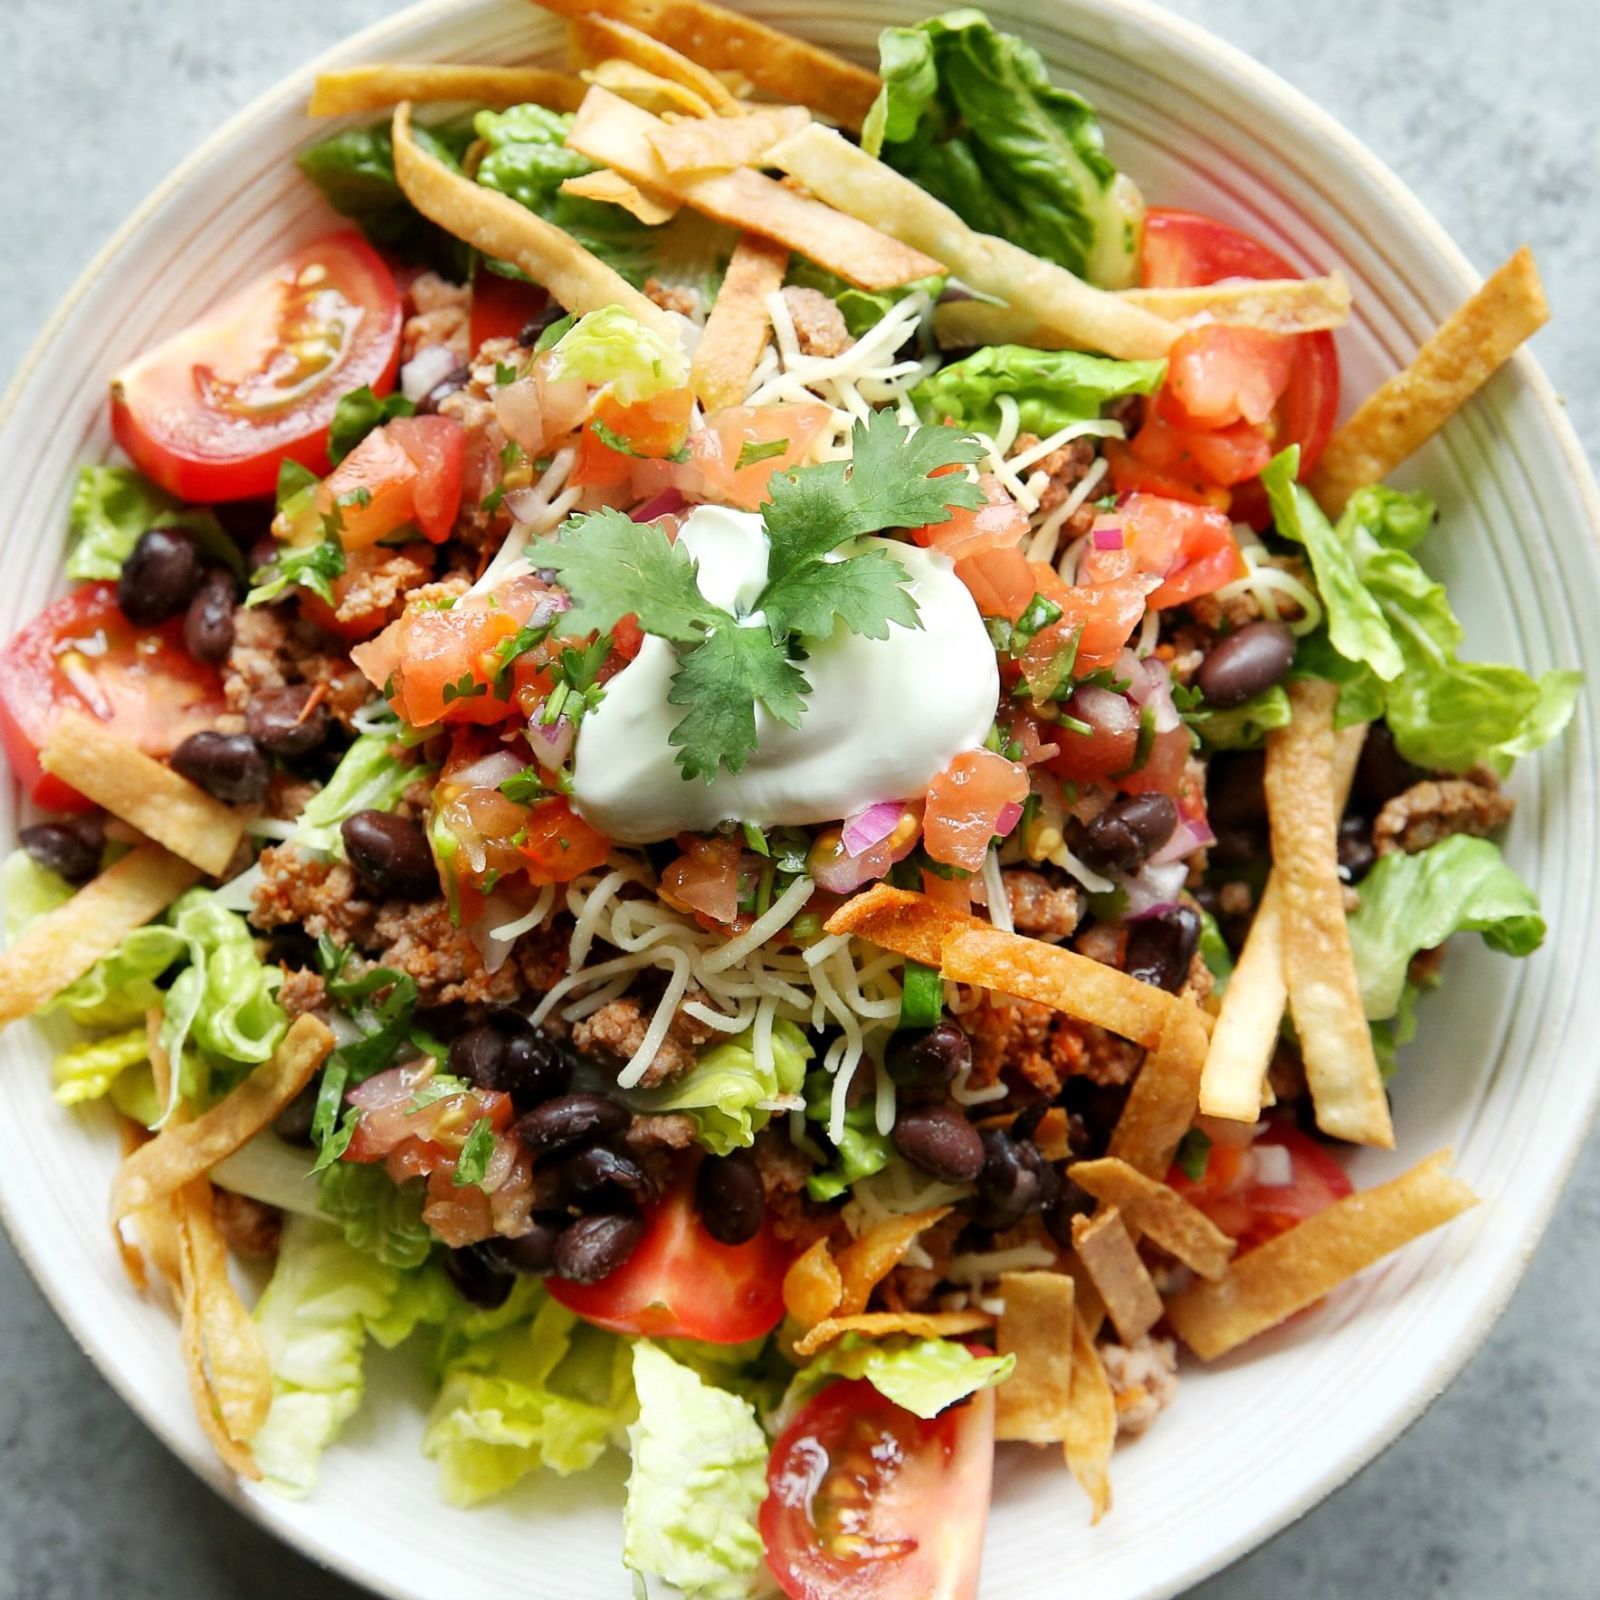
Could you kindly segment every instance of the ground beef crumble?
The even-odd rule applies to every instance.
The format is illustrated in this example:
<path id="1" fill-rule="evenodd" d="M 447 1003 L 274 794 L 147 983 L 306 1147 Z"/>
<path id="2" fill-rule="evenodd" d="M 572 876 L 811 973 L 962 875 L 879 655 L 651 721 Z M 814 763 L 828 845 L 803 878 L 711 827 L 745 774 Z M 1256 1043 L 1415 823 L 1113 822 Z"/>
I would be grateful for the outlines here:
<path id="1" fill-rule="evenodd" d="M 459 363 L 470 357 L 470 322 L 471 290 L 469 286 L 453 283 L 428 270 L 413 280 L 407 293 L 408 313 L 402 329 L 402 360 L 409 361 L 424 348 L 439 346 L 447 348 Z"/>
<path id="2" fill-rule="evenodd" d="M 1464 833 L 1483 838 L 1505 825 L 1515 811 L 1514 799 L 1500 791 L 1492 775 L 1485 773 L 1466 778 L 1426 779 L 1390 799 L 1379 812 L 1372 829 L 1373 845 L 1380 856 L 1397 850 L 1415 854 L 1452 835 Z"/>
<path id="3" fill-rule="evenodd" d="M 1117 1419 L 1118 1442 L 1142 1434 L 1175 1397 L 1178 1387 L 1176 1349 L 1173 1340 L 1146 1335 L 1130 1347 L 1111 1341 L 1098 1347 L 1115 1400 Z"/>
<path id="4" fill-rule="evenodd" d="M 625 995 L 601 1007 L 575 1024 L 572 1037 L 577 1049 L 618 1064 L 627 1062 L 643 1043 L 656 1009 L 631 996 Z M 651 1088 L 670 1081 L 693 1069 L 698 1059 L 699 1047 L 707 1042 L 715 1031 L 680 1008 L 675 1014 L 659 1049 L 638 1084 L 641 1088 Z M 705 998 L 703 994 L 692 990 L 686 999 Z"/>
<path id="5" fill-rule="evenodd" d="M 790 286 L 781 292 L 793 324 L 802 354 L 826 358 L 838 356 L 850 348 L 855 342 L 835 301 L 816 289 Z"/>
<path id="6" fill-rule="evenodd" d="M 993 996 L 960 1019 L 974 1044 L 973 1086 L 1003 1082 L 1013 1089 L 1031 1091 L 1028 1097 L 1055 1100 L 1068 1078 L 1082 1077 L 1101 1087 L 1120 1087 L 1132 1081 L 1145 1054 L 1140 1047 L 1095 1025 L 1079 1022 L 1039 1003 Z"/>
<path id="7" fill-rule="evenodd" d="M 348 726 L 354 713 L 373 698 L 375 690 L 341 650 L 327 648 L 332 642 L 311 626 L 271 606 L 249 609 L 240 606 L 235 614 L 235 641 L 223 669 L 223 694 L 231 711 L 241 713 L 258 692 L 301 682 L 325 686 L 324 704 L 336 719 Z"/>
<path id="8" fill-rule="evenodd" d="M 278 1208 L 220 1187 L 213 1187 L 213 1213 L 218 1229 L 230 1251 L 241 1258 L 255 1260 L 270 1260 L 277 1257 L 284 1215 Z"/>
<path id="9" fill-rule="evenodd" d="M 1018 932 L 1053 941 L 1064 939 L 1076 930 L 1082 915 L 1082 895 L 1075 885 L 1055 885 L 1043 872 L 1021 869 L 1008 869 L 1002 874 L 1015 928 Z"/>
<path id="10" fill-rule="evenodd" d="M 644 284 L 643 291 L 647 298 L 663 310 L 671 311 L 690 319 L 699 319 L 704 312 L 703 298 L 697 289 L 683 286 L 666 284 L 651 276 Z"/>

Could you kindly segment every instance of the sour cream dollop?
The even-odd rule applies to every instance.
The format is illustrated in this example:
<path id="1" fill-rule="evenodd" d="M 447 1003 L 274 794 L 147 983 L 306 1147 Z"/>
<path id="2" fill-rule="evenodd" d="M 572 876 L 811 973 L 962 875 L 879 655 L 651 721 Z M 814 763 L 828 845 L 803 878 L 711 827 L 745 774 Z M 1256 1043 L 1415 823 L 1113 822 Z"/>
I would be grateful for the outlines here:
<path id="1" fill-rule="evenodd" d="M 977 607 L 946 556 L 900 542 L 866 541 L 887 545 L 908 572 L 922 627 L 890 625 L 888 638 L 873 641 L 839 625 L 827 640 L 807 640 L 808 658 L 799 664 L 811 686 L 799 729 L 791 729 L 756 706 L 758 747 L 739 774 L 721 771 L 712 782 L 684 780 L 668 738 L 684 711 L 666 698 L 677 663 L 672 645 L 647 636 L 636 659 L 610 681 L 601 704 L 584 718 L 577 737 L 573 797 L 580 814 L 613 838 L 632 845 L 660 841 L 683 831 L 704 832 L 731 818 L 771 827 L 836 821 L 878 801 L 917 797 L 957 754 L 983 744 L 994 719 L 999 687 L 995 654 Z M 769 551 L 762 520 L 758 514 L 703 505 L 689 515 L 678 536 L 698 562 L 698 586 L 707 599 L 741 614 L 753 606 L 766 582 Z"/>

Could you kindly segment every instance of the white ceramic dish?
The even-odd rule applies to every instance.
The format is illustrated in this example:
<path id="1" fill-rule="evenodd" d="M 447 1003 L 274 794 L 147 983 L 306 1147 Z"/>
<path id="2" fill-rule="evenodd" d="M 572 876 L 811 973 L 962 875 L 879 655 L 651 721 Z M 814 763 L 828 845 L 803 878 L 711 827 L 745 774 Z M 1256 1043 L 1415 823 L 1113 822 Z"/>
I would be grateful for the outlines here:
<path id="1" fill-rule="evenodd" d="M 1578 664 L 1592 688 L 1568 738 L 1519 772 L 1511 858 L 1540 890 L 1552 935 L 1528 963 L 1505 962 L 1464 941 L 1395 1087 L 1400 1151 L 1355 1158 L 1356 1182 L 1372 1183 L 1447 1143 L 1484 1206 L 1364 1277 L 1288 1328 L 1187 1382 L 1172 1413 L 1115 1461 L 1116 1512 L 1096 1531 L 1057 1463 L 1008 1447 L 999 1462 L 982 1591 L 989 1600 L 1019 1600 L 1072 1586 L 1097 1600 L 1150 1600 L 1173 1594 L 1262 1541 L 1359 1469 L 1442 1390 L 1482 1340 L 1523 1270 L 1592 1116 L 1600 994 L 1585 978 L 1597 928 L 1594 815 L 1600 636 L 1579 622 L 1600 600 L 1600 497 L 1548 382 L 1525 354 L 1403 474 L 1439 495 L 1445 518 L 1430 553 L 1467 620 L 1470 648 L 1537 667 Z M 618 1562 L 620 1465 L 573 1482 L 543 1476 L 503 1503 L 468 1514 L 443 1507 L 416 1445 L 428 1395 L 402 1360 L 374 1360 L 369 1404 L 327 1458 L 321 1490 L 302 1504 L 239 1489 L 221 1471 L 192 1419 L 169 1316 L 128 1291 L 103 1222 L 116 1145 L 106 1120 L 62 1113 L 49 1099 L 46 1040 L 24 1025 L 0 1036 L 0 1123 L 16 1133 L 0 1172 L 0 1207 L 21 1252 L 77 1339 L 148 1424 L 209 1483 L 306 1553 L 385 1594 L 412 1600 L 514 1595 L 593 1600 L 632 1593 Z M 1407 191 L 1329 117 L 1245 57 L 1140 0 L 998 0 L 990 14 L 1028 35 L 1101 109 L 1115 156 L 1159 203 L 1192 205 L 1238 222 L 1306 266 L 1341 266 L 1356 287 L 1357 319 L 1340 337 L 1348 396 L 1359 397 L 1400 363 L 1474 282 L 1465 259 Z M 7 636 L 58 587 L 70 472 L 110 451 L 103 394 L 108 373 L 328 219 L 288 160 L 311 132 L 301 113 L 311 66 L 251 106 L 197 152 L 132 216 L 56 313 L 0 411 L 0 636 Z M 387 59 L 510 60 L 560 48 L 556 22 L 519 0 L 429 0 L 342 45 L 318 65 Z M 871 6 L 750 0 L 748 10 L 869 60 L 877 26 L 923 15 L 922 0 L 879 0 Z M 15 795 L 0 791 L 0 838 L 13 838 Z"/>

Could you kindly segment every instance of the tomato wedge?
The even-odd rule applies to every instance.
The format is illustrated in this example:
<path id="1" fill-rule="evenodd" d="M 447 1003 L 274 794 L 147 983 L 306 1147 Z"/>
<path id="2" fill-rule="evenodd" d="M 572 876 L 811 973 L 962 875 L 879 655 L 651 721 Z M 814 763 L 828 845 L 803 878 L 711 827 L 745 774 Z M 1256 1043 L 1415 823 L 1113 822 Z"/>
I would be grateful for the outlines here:
<path id="1" fill-rule="evenodd" d="M 370 432 L 317 489 L 316 508 L 325 518 L 338 506 L 341 541 L 349 551 L 369 546 L 413 522 L 431 543 L 442 543 L 452 532 L 461 498 L 466 448 L 466 435 L 460 423 L 449 417 L 430 415 L 396 419 Z"/>
<path id="2" fill-rule="evenodd" d="M 97 718 L 151 756 L 164 757 L 191 734 L 211 727 L 225 708 L 218 672 L 195 661 L 182 647 L 182 619 L 147 628 L 135 627 L 118 608 L 115 583 L 97 581 L 53 602 L 0 652 L 0 739 L 13 772 L 31 799 L 50 810 L 86 810 L 87 800 L 40 766 L 39 755 L 63 710 L 70 709 Z"/>
<path id="3" fill-rule="evenodd" d="M 995 1398 L 989 1389 L 927 1421 L 892 1403 L 864 1379 L 833 1382 L 812 1399 L 777 1441 L 768 1462 L 769 1493 L 758 1516 L 769 1569 L 789 1600 L 975 1600 L 992 1482 Z"/>
<path id="4" fill-rule="evenodd" d="M 316 240 L 230 297 L 201 319 L 120 371 L 111 384 L 112 429 L 117 441 L 142 471 L 182 501 L 210 503 L 272 494 L 282 460 L 293 459 L 319 475 L 327 471 L 326 433 L 339 397 L 364 384 L 381 394 L 392 388 L 399 360 L 402 306 L 392 273 L 360 235 L 347 230 Z"/>
<path id="5" fill-rule="evenodd" d="M 691 1338 L 719 1344 L 736 1344 L 768 1334 L 783 1317 L 782 1280 L 790 1261 L 790 1253 L 766 1225 L 750 1242 L 733 1247 L 714 1240 L 694 1211 L 690 1185 L 681 1185 L 645 1211 L 646 1230 L 641 1244 L 624 1265 L 594 1284 L 581 1285 L 551 1276 L 545 1283 L 551 1296 L 589 1322 L 617 1333 L 665 1338 Z"/>

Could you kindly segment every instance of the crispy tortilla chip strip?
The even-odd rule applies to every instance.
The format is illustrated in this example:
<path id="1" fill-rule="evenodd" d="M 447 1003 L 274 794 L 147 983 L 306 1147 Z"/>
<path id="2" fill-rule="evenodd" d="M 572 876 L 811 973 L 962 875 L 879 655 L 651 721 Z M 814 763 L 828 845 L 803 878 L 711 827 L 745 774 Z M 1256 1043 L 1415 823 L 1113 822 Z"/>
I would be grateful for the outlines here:
<path id="1" fill-rule="evenodd" d="M 162 763 L 152 759 L 98 720 L 69 712 L 60 719 L 39 757 L 44 768 L 176 855 L 215 877 L 225 871 L 243 836 L 243 820 L 234 811 Z"/>
<path id="2" fill-rule="evenodd" d="M 547 9 L 567 17 L 587 19 L 591 26 L 603 18 L 639 31 L 711 71 L 735 71 L 780 100 L 806 104 L 844 126 L 858 131 L 879 91 L 877 75 L 819 48 L 731 10 L 699 0 L 539 0 Z"/>
<path id="3" fill-rule="evenodd" d="M 849 899 L 825 923 L 828 934 L 849 934 L 929 966 L 939 966 L 942 947 L 948 937 L 963 930 L 984 928 L 989 925 L 970 915 L 940 904 L 919 893 L 880 884 Z"/>
<path id="4" fill-rule="evenodd" d="M 1196 1007 L 1193 1014 L 1175 1011 L 1169 1016 L 1155 1049 L 1147 1054 L 1112 1133 L 1107 1153 L 1152 1178 L 1164 1178 L 1180 1141 L 1193 1122 L 1197 1104 L 1198 1085 L 1206 1053 L 1206 1036 Z"/>
<path id="5" fill-rule="evenodd" d="M 1337 271 L 1326 276 L 1303 279 L 1240 280 L 1196 287 L 1131 289 L 1120 291 L 1122 299 L 1161 317 L 1188 324 L 1198 319 L 1289 335 L 1336 329 L 1348 321 L 1351 307 L 1349 282 Z"/>
<path id="6" fill-rule="evenodd" d="M 1113 1503 L 1108 1467 L 1116 1436 L 1117 1419 L 1114 1395 L 1092 1334 L 1080 1316 L 1073 1316 L 1073 1364 L 1071 1413 L 1064 1453 L 1068 1467 L 1091 1500 L 1092 1522 L 1098 1523 Z"/>
<path id="7" fill-rule="evenodd" d="M 666 170 L 674 175 L 763 165 L 766 152 L 776 143 L 810 123 L 811 113 L 801 106 L 754 107 L 745 117 L 663 123 L 649 134 L 650 142 Z"/>
<path id="8" fill-rule="evenodd" d="M 994 1326 L 996 1319 L 990 1314 L 976 1309 L 952 1312 L 916 1313 L 868 1313 L 830 1318 L 810 1329 L 794 1346 L 796 1355 L 804 1359 L 843 1335 L 854 1332 L 875 1339 L 902 1333 L 917 1338 L 941 1338 L 979 1331 Z"/>
<path id="9" fill-rule="evenodd" d="M 318 74 L 307 109 L 310 116 L 329 116 L 390 108 L 402 102 L 466 101 L 498 108 L 530 102 L 564 112 L 576 111 L 585 87 L 575 75 L 536 67 L 425 63 L 398 63 L 361 66 Z"/>
<path id="10" fill-rule="evenodd" d="M 603 169 L 565 179 L 561 185 L 562 192 L 584 198 L 615 205 L 649 226 L 657 226 L 668 222 L 677 214 L 679 207 L 673 199 L 648 194 L 618 173 Z"/>
<path id="11" fill-rule="evenodd" d="M 119 1169 L 112 1188 L 112 1219 L 114 1226 L 129 1215 L 175 1192 L 180 1186 L 206 1174 L 217 1163 L 267 1126 L 313 1076 L 335 1043 L 331 1030 L 309 1013 L 294 1021 L 272 1058 L 254 1069 L 242 1083 L 206 1112 L 191 1121 L 168 1125 L 158 1136 L 129 1154 Z"/>
<path id="12" fill-rule="evenodd" d="M 919 1234 L 948 1215 L 950 1207 L 934 1207 L 919 1213 L 888 1217 L 865 1232 L 837 1256 L 836 1263 L 842 1282 L 838 1308 L 841 1315 L 850 1316 L 864 1311 L 873 1290 L 901 1261 Z"/>
<path id="13" fill-rule="evenodd" d="M 1424 343 L 1410 364 L 1374 391 L 1333 436 L 1307 485 L 1324 510 L 1336 518 L 1355 490 L 1384 479 L 1435 434 L 1548 319 L 1549 310 L 1533 255 L 1524 245 Z"/>
<path id="14" fill-rule="evenodd" d="M 665 313 L 561 229 L 549 223 L 507 197 L 482 187 L 432 158 L 418 146 L 411 133 L 409 105 L 402 103 L 394 113 L 393 146 L 396 178 L 407 199 L 427 218 L 486 254 L 512 262 L 570 312 L 579 315 L 615 304 L 672 343 L 678 335 Z"/>
<path id="15" fill-rule="evenodd" d="M 1267 1100 L 1266 1076 L 1278 1042 L 1287 999 L 1278 875 L 1271 872 L 1219 1010 L 1200 1083 L 1199 1110 L 1203 1114 L 1254 1124 Z M 1342 815 L 1366 732 L 1365 723 L 1340 730 L 1335 734 L 1333 766 L 1335 815 Z"/>
<path id="16" fill-rule="evenodd" d="M 1011 1375 L 1000 1384 L 996 1394 L 996 1439 L 1040 1444 L 1065 1442 L 1070 1429 L 1073 1363 L 1075 1283 L 1070 1276 L 1060 1273 L 1036 1271 L 1001 1275 L 1000 1290 L 1006 1306 L 996 1325 L 996 1353 L 1017 1358 Z"/>
<path id="17" fill-rule="evenodd" d="M 155 844 L 140 845 L 78 891 L 68 902 L 34 921 L 15 944 L 0 956 L 0 1025 L 31 1014 L 115 949 L 127 933 L 151 920 L 198 880 L 200 871 Z"/>
<path id="18" fill-rule="evenodd" d="M 1200 1358 L 1211 1361 L 1311 1305 L 1368 1266 L 1475 1205 L 1478 1197 L 1446 1170 L 1452 1152 L 1443 1149 L 1389 1182 L 1350 1195 L 1237 1259 L 1221 1281 L 1192 1285 L 1167 1303 L 1166 1312 L 1175 1331 Z"/>
<path id="19" fill-rule="evenodd" d="M 619 58 L 607 58 L 582 74 L 585 84 L 597 83 L 656 116 L 667 113 L 684 114 L 698 118 L 718 115 L 716 109 L 694 90 L 685 85 Z"/>
<path id="20" fill-rule="evenodd" d="M 973 288 L 1015 305 L 1028 307 L 1040 327 L 1076 347 L 1127 359 L 1162 357 L 1182 331 L 1180 326 L 1086 283 L 1058 265 L 1036 258 L 1007 241 L 973 231 L 951 210 L 901 174 L 852 145 L 834 131 L 814 123 L 769 151 L 767 161 L 794 176 L 820 199 L 854 217 L 861 218 L 938 261 Z"/>
<path id="21" fill-rule="evenodd" d="M 824 1239 L 818 1239 L 789 1266 L 783 1281 L 783 1301 L 788 1314 L 804 1328 L 809 1328 L 827 1319 L 837 1310 L 844 1291 L 843 1279 Z"/>
<path id="22" fill-rule="evenodd" d="M 708 412 L 742 404 L 767 339 L 770 320 L 766 297 L 782 287 L 789 255 L 788 249 L 749 232 L 739 238 L 694 354 L 690 383 L 703 408 Z"/>
<path id="23" fill-rule="evenodd" d="M 1142 1234 L 1204 1278 L 1215 1279 L 1225 1274 L 1237 1244 L 1204 1214 L 1167 1185 L 1142 1173 L 1122 1160 L 1108 1157 L 1073 1163 L 1067 1173 L 1082 1189 L 1121 1213 L 1128 1227 Z"/>
<path id="24" fill-rule="evenodd" d="M 659 81 L 672 83 L 692 94 L 705 109 L 696 115 L 742 116 L 745 107 L 720 78 L 666 43 L 624 22 L 597 15 L 573 16 L 569 13 L 569 41 L 575 58 L 604 68 L 608 59 L 619 60 Z M 613 87 L 602 74 L 594 79 Z"/>
<path id="25" fill-rule="evenodd" d="M 1293 713 L 1291 725 L 1268 733 L 1264 783 L 1267 798 L 1274 877 L 1278 885 L 1285 981 L 1319 1128 L 1351 1142 L 1392 1148 L 1394 1139 L 1388 1106 L 1365 1015 L 1350 946 L 1337 859 L 1333 716 L 1339 688 L 1324 680 L 1300 680 L 1287 687 Z"/>
<path id="26" fill-rule="evenodd" d="M 876 228 L 749 169 L 698 175 L 668 172 L 650 140 L 661 121 L 597 85 L 589 91 L 567 137 L 568 147 L 650 188 L 670 193 L 709 217 L 781 242 L 863 288 L 876 291 L 898 286 L 942 271 L 940 264 Z"/>
<path id="27" fill-rule="evenodd" d="M 1105 1304 L 1105 1308 L 1123 1343 L 1132 1346 L 1162 1317 L 1161 1299 L 1116 1206 L 1101 1206 L 1092 1218 L 1079 1215 L 1072 1219 L 1073 1246 Z"/>

